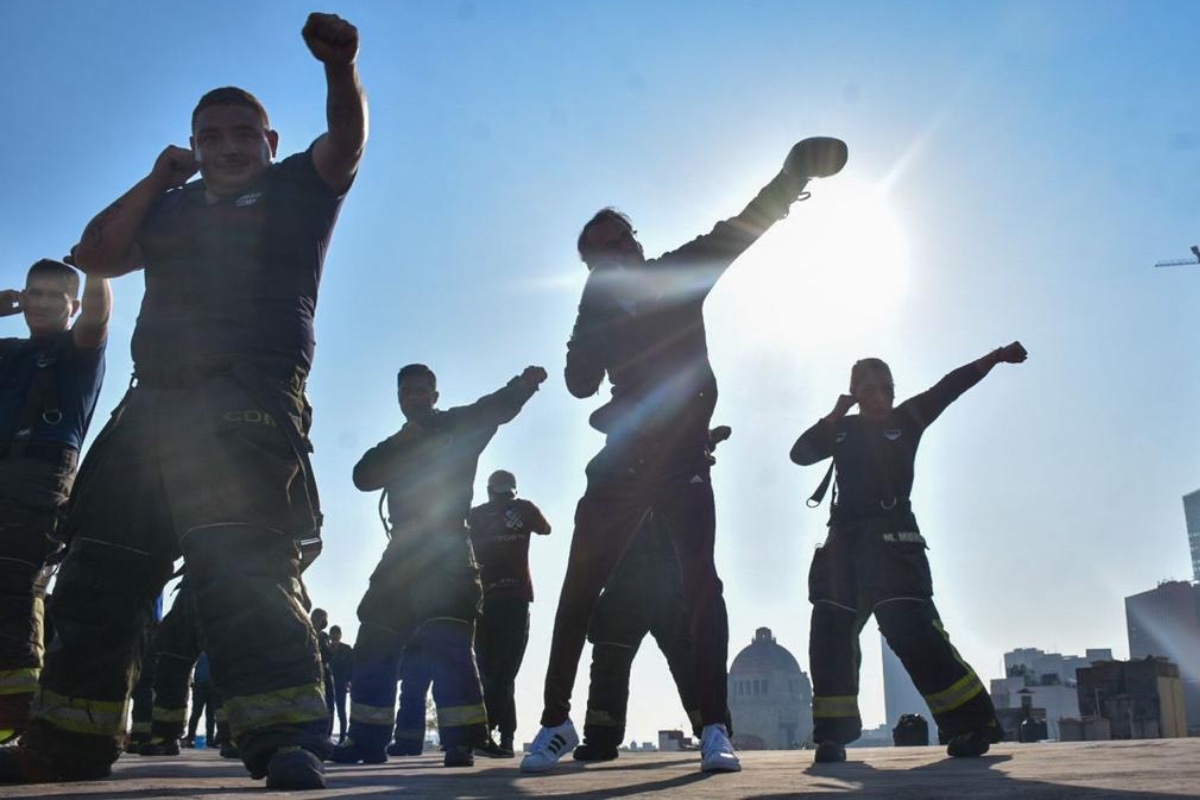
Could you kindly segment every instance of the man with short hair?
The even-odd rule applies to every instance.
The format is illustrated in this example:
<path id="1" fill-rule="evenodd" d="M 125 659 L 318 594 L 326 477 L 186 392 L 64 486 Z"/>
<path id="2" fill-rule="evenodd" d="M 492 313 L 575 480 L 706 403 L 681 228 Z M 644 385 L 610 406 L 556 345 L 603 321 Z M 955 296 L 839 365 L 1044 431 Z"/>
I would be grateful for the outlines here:
<path id="1" fill-rule="evenodd" d="M 436 375 L 424 364 L 409 364 L 398 372 L 398 402 L 406 421 L 401 430 L 367 452 L 353 469 L 354 484 L 362 491 L 386 490 L 392 526 L 391 539 L 358 608 L 360 626 L 355 648 L 350 733 L 345 745 L 335 748 L 333 760 L 340 763 L 385 763 L 396 698 L 397 665 L 407 643 L 417 639 L 431 669 L 440 736 L 445 749 L 444 766 L 457 767 L 473 765 L 473 749 L 487 738 L 487 718 L 472 646 L 482 589 L 467 529 L 478 459 L 501 425 L 513 420 L 547 376 L 543 367 L 529 366 L 505 386 L 469 405 L 439 411 Z"/>
<path id="2" fill-rule="evenodd" d="M 320 516 L 308 453 L 311 412 L 303 392 L 313 356 L 313 319 L 324 259 L 341 204 L 354 179 L 367 139 L 366 106 L 357 71 L 358 31 L 336 15 L 311 14 L 301 32 L 308 48 L 325 69 L 327 130 L 305 151 L 273 164 L 279 140 L 260 101 L 243 89 L 227 87 L 204 94 L 192 114 L 191 149 L 167 146 L 149 174 L 88 224 L 73 255 L 86 274 L 109 278 L 145 268 L 145 293 L 132 341 L 136 382 L 85 461 L 65 532 L 72 537 L 50 609 L 57 634 L 34 703 L 33 719 L 18 747 L 0 751 L 0 782 L 37 782 L 95 779 L 109 774 L 123 738 L 129 692 L 136 673 L 138 639 L 155 596 L 183 555 L 214 682 L 223 694 L 232 734 L 248 771 L 274 789 L 316 789 L 324 786 L 322 759 L 330 749 L 320 659 L 300 580 L 301 544 L 318 535 Z"/>
<path id="3" fill-rule="evenodd" d="M 569 716 L 570 699 L 589 622 L 599 595 L 645 515 L 653 512 L 665 526 L 677 556 L 696 654 L 696 683 L 703 726 L 701 769 L 709 773 L 741 770 L 725 726 L 728 631 L 718 623 L 722 586 L 714 563 L 715 509 L 706 450 L 711 417 L 717 400 L 717 383 L 707 353 L 703 303 L 722 273 L 775 222 L 785 216 L 811 177 L 835 174 L 846 161 L 845 143 L 824 138 L 801 141 L 790 153 L 784 167 L 740 214 L 717 224 L 712 231 L 656 259 L 647 260 L 629 218 L 611 208 L 602 209 L 581 229 L 577 251 L 589 272 L 567 353 L 565 379 L 569 392 L 581 399 L 597 394 L 607 375 L 613 399 L 591 415 L 590 425 L 607 435 L 605 447 L 587 466 L 587 488 L 578 505 L 568 565 L 558 605 L 545 682 L 542 726 L 520 768 L 527 772 L 547 772 L 580 741 Z"/>
<path id="4" fill-rule="evenodd" d="M 108 323 L 112 302 L 108 281 L 89 277 L 80 300 L 80 276 L 65 263 L 42 258 L 28 269 L 25 289 L 0 291 L 0 316 L 23 314 L 30 337 L 0 339 L 0 741 L 7 741 L 26 729 L 43 658 L 43 603 L 48 575 L 45 569 L 48 558 L 61 548 L 55 532 L 74 482 L 78 456 L 97 402 L 104 374 Z"/>
<path id="5" fill-rule="evenodd" d="M 529 629 L 529 607 L 533 600 L 533 586 L 529 568 L 528 555 L 531 534 L 548 535 L 552 528 L 539 508 L 530 501 L 517 497 L 516 476 L 506 470 L 497 470 L 488 478 L 487 489 L 489 500 L 471 510 L 469 521 L 471 540 L 480 569 L 483 591 L 483 605 L 476 636 L 476 648 L 488 717 L 489 738 L 479 750 L 487 756 L 510 758 L 514 756 L 513 740 L 517 724 L 515 704 L 515 681 L 527 646 Z M 499 744 L 491 739 L 491 730 L 499 731 Z"/>

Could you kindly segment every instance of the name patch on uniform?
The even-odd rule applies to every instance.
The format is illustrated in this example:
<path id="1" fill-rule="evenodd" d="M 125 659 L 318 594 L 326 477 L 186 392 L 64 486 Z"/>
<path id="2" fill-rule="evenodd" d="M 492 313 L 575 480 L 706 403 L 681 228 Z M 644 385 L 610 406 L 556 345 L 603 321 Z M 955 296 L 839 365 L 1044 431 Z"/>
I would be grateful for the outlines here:
<path id="1" fill-rule="evenodd" d="M 235 202 L 235 206 L 241 208 L 250 206 L 258 202 L 261 198 L 263 193 L 261 192 L 254 192 L 243 195 L 237 198 Z"/>
<path id="2" fill-rule="evenodd" d="M 925 544 L 925 541 L 919 532 L 895 532 L 893 533 L 886 533 L 882 534 L 883 541 L 887 542 L 912 543 Z"/>

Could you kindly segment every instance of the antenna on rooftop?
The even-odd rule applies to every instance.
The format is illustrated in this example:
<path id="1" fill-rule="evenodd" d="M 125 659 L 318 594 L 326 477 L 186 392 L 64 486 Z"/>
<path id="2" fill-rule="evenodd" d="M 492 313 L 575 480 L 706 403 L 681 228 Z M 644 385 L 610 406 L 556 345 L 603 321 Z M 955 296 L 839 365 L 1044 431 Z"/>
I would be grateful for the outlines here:
<path id="1" fill-rule="evenodd" d="M 1188 266 L 1200 265 L 1200 246 L 1193 245 L 1190 249 L 1194 257 L 1187 259 L 1183 259 L 1160 261 L 1153 265 L 1157 268 L 1167 267 Z"/>

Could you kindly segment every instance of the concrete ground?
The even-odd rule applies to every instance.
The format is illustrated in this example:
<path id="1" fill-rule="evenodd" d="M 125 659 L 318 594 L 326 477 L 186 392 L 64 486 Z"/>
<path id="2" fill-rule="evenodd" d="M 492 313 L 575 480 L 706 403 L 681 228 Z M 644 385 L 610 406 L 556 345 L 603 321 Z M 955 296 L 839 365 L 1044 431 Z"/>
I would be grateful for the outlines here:
<path id="1" fill-rule="evenodd" d="M 518 761 L 478 759 L 474 769 L 444 769 L 437 754 L 397 760 L 375 767 L 329 767 L 327 790 L 302 794 L 306 798 L 443 798 L 576 797 L 617 798 L 639 797 L 730 798 L 935 798 L 976 799 L 999 798 L 1097 800 L 1104 798 L 1159 798 L 1200 797 L 1200 738 L 1093 743 L 1002 744 L 981 759 L 946 759 L 940 747 L 851 749 L 847 764 L 813 765 L 811 752 L 742 752 L 743 772 L 705 777 L 698 770 L 698 755 L 691 753 L 623 754 L 618 761 L 585 767 L 568 760 L 553 774 L 523 777 L 517 769 Z M 238 763 L 222 760 L 210 749 L 167 760 L 125 755 L 116 765 L 113 778 L 99 782 L 0 788 L 0 798 L 66 797 L 127 799 L 204 797 L 225 800 L 265 796 L 263 783 L 250 781 Z"/>

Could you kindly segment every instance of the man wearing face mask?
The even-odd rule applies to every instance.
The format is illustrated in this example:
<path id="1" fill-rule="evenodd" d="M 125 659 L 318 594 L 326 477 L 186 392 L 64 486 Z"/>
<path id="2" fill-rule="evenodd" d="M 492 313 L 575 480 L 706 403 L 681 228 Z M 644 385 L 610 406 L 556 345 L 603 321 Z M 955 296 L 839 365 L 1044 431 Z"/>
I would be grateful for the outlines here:
<path id="1" fill-rule="evenodd" d="M 476 637 L 476 648 L 488 714 L 489 738 L 480 751 L 489 756 L 510 758 L 514 756 L 513 741 L 516 728 L 515 683 L 527 645 L 529 629 L 529 607 L 533 600 L 533 586 L 528 559 L 531 534 L 549 535 L 552 528 L 539 508 L 529 500 L 517 498 L 516 476 L 506 470 L 497 470 L 488 478 L 488 502 L 472 508 L 469 519 L 471 540 L 480 569 L 484 599 Z M 490 739 L 490 730 L 499 730 L 499 745 Z"/>
<path id="2" fill-rule="evenodd" d="M 54 535 L 74 482 L 78 455 L 92 416 L 104 376 L 107 330 L 112 300 L 107 280 L 89 277 L 79 300 L 80 278 L 73 268 L 60 262 L 43 258 L 29 268 L 25 289 L 0 291 L 0 316 L 23 314 L 30 337 L 0 339 L 0 741 L 7 741 L 26 728 L 43 658 L 43 605 L 47 576 L 46 560 L 61 547 Z"/>
<path id="3" fill-rule="evenodd" d="M 439 411 L 436 375 L 424 364 L 409 364 L 398 372 L 398 402 L 406 421 L 400 431 L 367 452 L 353 469 L 354 484 L 364 492 L 386 488 L 392 536 L 358 609 L 360 627 L 354 650 L 350 733 L 345 744 L 334 749 L 332 760 L 341 763 L 384 763 L 393 728 L 397 667 L 405 646 L 418 631 L 422 656 L 430 670 L 445 767 L 473 765 L 473 748 L 487 741 L 487 716 L 472 646 L 482 590 L 467 527 L 478 459 L 501 425 L 513 420 L 547 376 L 543 367 L 530 366 L 499 390 L 465 406 Z"/>
<path id="4" fill-rule="evenodd" d="M 558 604 L 545 682 L 542 726 L 520 768 L 526 772 L 547 772 L 580 741 L 570 717 L 570 699 L 589 622 L 599 595 L 646 514 L 653 512 L 668 534 L 677 557 L 696 657 L 695 674 L 702 724 L 701 769 L 709 773 L 741 770 L 726 729 L 728 632 L 719 615 L 722 586 L 714 563 L 715 511 L 707 449 L 710 421 L 717 399 L 717 381 L 708 358 L 703 303 L 719 278 L 746 249 L 788 212 L 811 178 L 836 174 L 847 160 L 844 142 L 818 137 L 795 145 L 782 169 L 739 214 L 718 224 L 710 232 L 656 259 L 646 259 L 629 218 L 610 208 L 602 209 L 582 228 L 576 247 L 589 272 L 567 352 L 565 378 L 568 390 L 581 400 L 596 394 L 607 375 L 613 398 L 590 416 L 590 425 L 607 435 L 604 448 L 587 466 L 587 488 L 577 507 L 569 561 Z"/>
<path id="5" fill-rule="evenodd" d="M 827 540 L 814 556 L 809 575 L 809 595 L 813 605 L 810 642 L 816 762 L 838 762 L 846 760 L 845 745 L 860 737 L 861 720 L 857 704 L 859 659 L 858 636 L 871 615 L 929 706 L 952 757 L 981 756 L 1003 736 L 991 699 L 978 676 L 953 648 L 935 607 L 925 543 L 910 504 L 916 452 L 924 432 L 952 402 L 985 377 L 999 363 L 1022 363 L 1028 354 L 1017 341 L 949 373 L 933 387 L 894 407 L 894 385 L 889 365 L 877 358 L 862 359 L 853 366 L 849 394 L 840 396 L 833 410 L 799 437 L 791 451 L 792 462 L 807 466 L 831 457 L 834 463 L 813 499 L 818 503 L 835 471 L 837 477 Z M 856 403 L 861 413 L 847 415 Z"/>
<path id="6" fill-rule="evenodd" d="M 131 344 L 136 382 L 88 455 L 64 528 L 70 544 L 49 609 L 58 636 L 47 656 L 29 727 L 17 747 L 0 750 L 0 782 L 37 782 L 94 779 L 109 775 L 124 733 L 128 696 L 136 675 L 137 645 L 155 597 L 183 555 L 214 682 L 222 690 L 231 731 L 248 771 L 274 789 L 316 789 L 324 786 L 322 759 L 330 749 L 320 658 L 312 627 L 304 612 L 300 543 L 314 539 L 321 525 L 306 433 L 312 417 L 303 392 L 314 353 L 313 320 L 324 259 L 343 199 L 354 180 L 367 138 L 366 103 L 357 72 L 358 31 L 336 15 L 311 14 L 301 32 L 305 44 L 324 69 L 328 129 L 301 153 L 273 163 L 279 139 L 258 99 L 239 87 L 216 88 L 199 99 L 191 118 L 191 149 L 166 147 L 148 175 L 90 222 L 73 254 L 88 276 L 113 277 L 145 269 L 145 294 Z"/>

